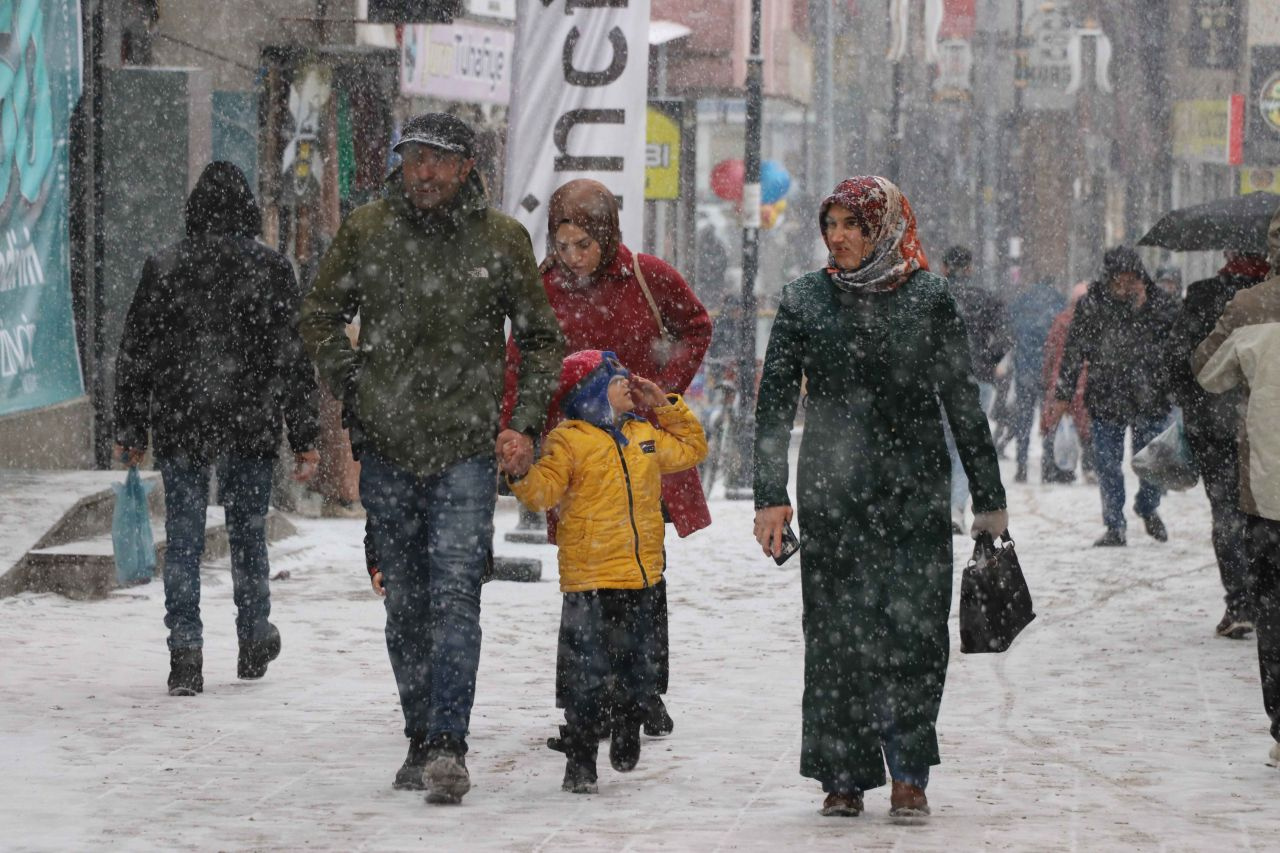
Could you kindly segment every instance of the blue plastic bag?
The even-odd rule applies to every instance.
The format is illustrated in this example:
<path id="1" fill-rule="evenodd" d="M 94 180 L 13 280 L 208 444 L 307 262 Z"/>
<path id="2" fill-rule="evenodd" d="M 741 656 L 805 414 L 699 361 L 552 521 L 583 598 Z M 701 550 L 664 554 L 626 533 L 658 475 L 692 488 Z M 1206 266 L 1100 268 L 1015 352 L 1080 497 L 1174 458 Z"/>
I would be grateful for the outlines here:
<path id="1" fill-rule="evenodd" d="M 154 575 L 156 564 L 156 557 L 147 497 L 154 484 L 143 482 L 136 467 L 130 467 L 124 483 L 112 485 L 116 495 L 112 529 L 112 542 L 118 582 L 122 587 L 149 582 Z"/>

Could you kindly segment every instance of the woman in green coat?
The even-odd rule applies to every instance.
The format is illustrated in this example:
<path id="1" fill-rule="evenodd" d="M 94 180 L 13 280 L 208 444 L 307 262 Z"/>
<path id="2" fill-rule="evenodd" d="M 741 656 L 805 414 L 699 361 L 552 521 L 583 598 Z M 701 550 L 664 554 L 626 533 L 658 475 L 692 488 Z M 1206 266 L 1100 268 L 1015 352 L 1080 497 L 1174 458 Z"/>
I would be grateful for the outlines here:
<path id="1" fill-rule="evenodd" d="M 823 783 L 825 815 L 859 815 L 864 791 L 884 784 L 886 761 L 892 778 L 891 815 L 922 816 L 930 813 L 925 795 L 930 766 L 940 763 L 935 726 L 946 674 L 953 563 L 950 512 L 950 469 L 942 418 L 950 424 L 970 484 L 975 513 L 974 530 L 1000 535 L 1008 525 L 996 456 L 972 371 L 965 328 L 944 279 L 929 272 L 909 203 L 894 184 L 881 177 L 855 177 L 842 182 L 820 207 L 819 222 L 830 255 L 827 267 L 786 284 L 769 340 L 757 404 L 754 484 L 756 537 L 768 555 L 779 554 L 783 529 L 793 515 L 787 491 L 789 438 L 804 379 L 808 391 L 797 479 L 805 646 L 801 774 Z"/>

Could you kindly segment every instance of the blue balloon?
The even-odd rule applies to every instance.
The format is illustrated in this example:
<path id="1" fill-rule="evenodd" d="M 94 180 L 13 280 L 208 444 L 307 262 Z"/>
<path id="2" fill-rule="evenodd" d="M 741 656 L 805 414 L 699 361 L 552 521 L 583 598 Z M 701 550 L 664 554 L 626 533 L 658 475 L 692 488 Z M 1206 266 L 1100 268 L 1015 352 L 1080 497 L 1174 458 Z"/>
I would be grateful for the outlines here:
<path id="1" fill-rule="evenodd" d="M 771 204 L 785 197 L 791 187 L 791 178 L 786 168 L 774 160 L 764 160 L 761 164 L 760 180 L 761 184 L 761 199 L 764 204 Z"/>

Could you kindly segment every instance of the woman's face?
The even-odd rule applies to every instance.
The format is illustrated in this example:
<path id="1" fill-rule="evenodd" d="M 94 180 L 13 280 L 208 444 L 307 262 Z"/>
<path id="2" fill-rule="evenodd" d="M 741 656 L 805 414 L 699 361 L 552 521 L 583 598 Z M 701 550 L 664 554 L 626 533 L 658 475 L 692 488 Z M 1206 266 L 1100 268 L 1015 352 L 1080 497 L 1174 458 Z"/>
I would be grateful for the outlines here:
<path id="1" fill-rule="evenodd" d="M 837 266 L 841 269 L 853 269 L 859 266 L 870 254 L 875 245 L 865 235 L 852 210 L 841 205 L 833 204 L 824 215 L 823 226 L 828 246 Z"/>
<path id="2" fill-rule="evenodd" d="M 557 228 L 554 241 L 555 252 L 559 261 L 580 280 L 590 279 L 599 267 L 601 259 L 601 245 L 582 228 L 571 223 L 562 223 Z"/>

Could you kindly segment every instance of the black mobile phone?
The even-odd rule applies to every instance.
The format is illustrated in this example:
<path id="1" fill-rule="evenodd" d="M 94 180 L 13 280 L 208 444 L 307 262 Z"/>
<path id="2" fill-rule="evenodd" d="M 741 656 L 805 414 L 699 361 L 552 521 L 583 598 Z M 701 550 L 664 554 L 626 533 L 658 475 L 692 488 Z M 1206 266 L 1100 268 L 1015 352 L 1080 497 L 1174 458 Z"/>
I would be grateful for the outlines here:
<path id="1" fill-rule="evenodd" d="M 800 550 L 801 544 L 789 523 L 784 526 L 780 553 L 773 558 L 776 564 L 780 566 L 784 564 L 788 559 Z"/>

